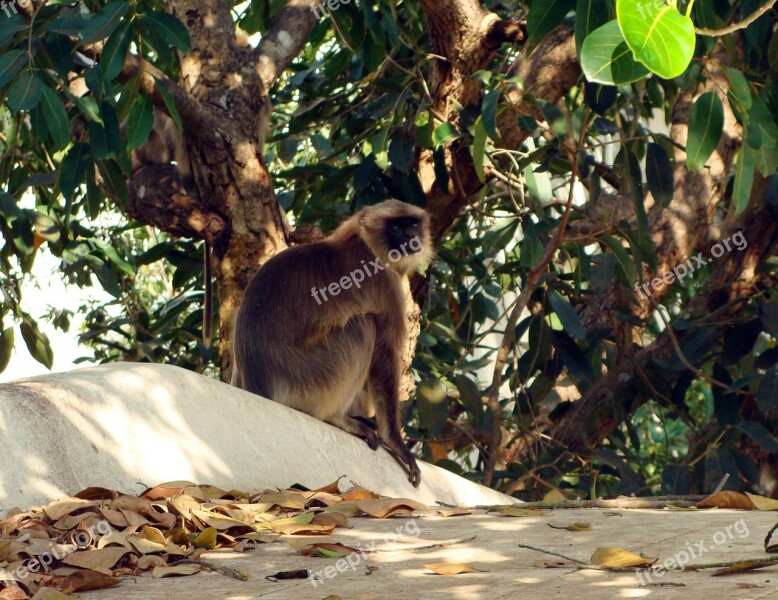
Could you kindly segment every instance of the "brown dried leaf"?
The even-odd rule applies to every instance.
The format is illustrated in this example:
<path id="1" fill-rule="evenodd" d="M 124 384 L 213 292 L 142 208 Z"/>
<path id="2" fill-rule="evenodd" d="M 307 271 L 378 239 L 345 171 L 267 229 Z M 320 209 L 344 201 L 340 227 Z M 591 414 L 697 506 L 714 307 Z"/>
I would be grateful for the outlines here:
<path id="1" fill-rule="evenodd" d="M 111 568 L 128 552 L 124 547 L 107 547 L 107 548 L 74 552 L 60 561 L 65 564 L 86 569 L 94 570 L 98 568 Z"/>
<path id="2" fill-rule="evenodd" d="M 649 560 L 620 548 L 614 547 L 606 547 L 602 548 L 597 548 L 590 558 L 590 562 L 598 566 L 615 567 L 648 567 L 655 563 L 657 559 Z"/>
<path id="3" fill-rule="evenodd" d="M 186 519 L 191 519 L 191 510 L 199 510 L 201 507 L 201 502 L 190 495 L 182 494 L 170 499 L 168 503 L 173 510 Z"/>
<path id="4" fill-rule="evenodd" d="M 301 510 L 305 509 L 307 502 L 307 498 L 300 492 L 295 490 L 275 491 L 269 490 L 262 493 L 256 501 L 263 502 L 267 502 L 277 506 L 290 509 Z"/>
<path id="5" fill-rule="evenodd" d="M 58 587 L 66 594 L 71 594 L 75 592 L 99 589 L 110 587 L 119 584 L 120 580 L 100 572 L 92 570 L 82 570 L 64 578 Z"/>
<path id="6" fill-rule="evenodd" d="M 435 563 L 431 564 L 424 564 L 423 566 L 428 569 L 439 575 L 455 575 L 463 573 L 476 572 L 488 572 L 485 570 L 476 568 L 467 563 Z"/>
<path id="7" fill-rule="evenodd" d="M 213 527 L 208 527 L 201 532 L 192 542 L 192 546 L 196 548 L 204 548 L 209 550 L 214 549 L 217 545 L 217 536 L 218 530 Z"/>
<path id="8" fill-rule="evenodd" d="M 315 490 L 312 491 L 317 492 L 323 492 L 331 494 L 340 494 L 339 485 L 340 480 L 344 478 L 345 474 L 331 483 Z"/>
<path id="9" fill-rule="evenodd" d="M 349 554 L 360 552 L 357 549 L 347 546 L 341 543 L 315 543 L 298 549 L 299 553 L 305 556 L 321 556 L 327 558 L 341 558 Z"/>
<path id="10" fill-rule="evenodd" d="M 550 510 L 542 509 L 523 508 L 516 506 L 500 506 L 497 510 L 501 515 L 509 517 L 528 517 L 549 516 L 553 514 Z"/>
<path id="11" fill-rule="evenodd" d="M 116 491 L 101 487 L 89 487 L 74 495 L 75 498 L 86 500 L 112 500 L 117 498 L 121 495 L 124 495 Z"/>
<path id="12" fill-rule="evenodd" d="M 739 583 L 735 586 L 742 589 L 762 588 L 766 586 L 747 583 Z"/>
<path id="13" fill-rule="evenodd" d="M 14 585 L 6 588 L 0 591 L 0 600 L 28 600 L 29 598 L 26 592 L 19 587 Z"/>
<path id="14" fill-rule="evenodd" d="M 349 501 L 354 501 L 372 499 L 381 499 L 380 495 L 360 486 L 355 486 L 351 487 L 342 494 L 343 499 Z"/>
<path id="15" fill-rule="evenodd" d="M 576 522 L 566 525 L 555 525 L 551 523 L 548 523 L 549 527 L 556 529 L 560 529 L 577 532 L 590 530 L 592 526 L 591 523 L 585 522 Z"/>
<path id="16" fill-rule="evenodd" d="M 140 496 L 149 500 L 168 499 L 177 494 L 181 494 L 185 488 L 195 485 L 191 482 L 183 481 L 175 481 L 161 484 L 151 488 L 146 489 Z"/>
<path id="17" fill-rule="evenodd" d="M 754 510 L 755 506 L 751 499 L 746 494 L 732 491 L 720 491 L 700 501 L 696 506 L 699 508 L 726 508 L 748 510 Z"/>
<path id="18" fill-rule="evenodd" d="M 742 561 L 728 567 L 720 569 L 714 572 L 711 576 L 720 576 L 744 572 L 774 566 L 778 563 L 773 562 L 747 561 Z"/>
<path id="19" fill-rule="evenodd" d="M 333 512 L 329 512 L 325 513 L 317 513 L 312 522 L 313 524 L 337 527 L 342 527 L 346 528 L 349 527 L 348 518 L 341 513 Z"/>
<path id="20" fill-rule="evenodd" d="M 47 517 L 54 523 L 65 516 L 80 510 L 91 507 L 96 506 L 96 502 L 72 497 L 67 497 L 54 501 L 42 508 Z"/>
<path id="21" fill-rule="evenodd" d="M 335 505 L 323 509 L 323 512 L 330 512 L 339 513 L 349 517 L 353 517 L 363 515 L 364 513 L 357 505 L 356 501 L 345 501 Z"/>
<path id="22" fill-rule="evenodd" d="M 764 511 L 773 511 L 778 510 L 778 500 L 757 495 L 748 493 L 745 493 L 755 506 L 757 510 Z"/>
<path id="23" fill-rule="evenodd" d="M 187 576 L 196 574 L 201 571 L 201 567 L 198 565 L 180 565 L 172 567 L 156 567 L 152 572 L 152 576 L 156 578 L 160 578 L 172 576 Z"/>
<path id="24" fill-rule="evenodd" d="M 465 508 L 455 508 L 446 508 L 437 510 L 435 513 L 442 517 L 448 517 L 468 515 L 473 513 L 471 511 Z"/>
<path id="25" fill-rule="evenodd" d="M 557 489 L 553 489 L 543 496 L 543 501 L 554 502 L 560 502 L 567 501 L 568 499 L 563 492 Z"/>
<path id="26" fill-rule="evenodd" d="M 142 570 L 148 570 L 160 566 L 166 566 L 167 564 L 166 559 L 158 555 L 144 555 L 139 558 L 137 564 L 138 568 Z"/>
<path id="27" fill-rule="evenodd" d="M 376 499 L 360 500 L 356 502 L 357 507 L 369 515 L 378 518 L 387 518 L 399 514 L 409 515 L 414 511 L 427 511 L 427 506 L 411 499 L 402 499 L 386 498 L 384 499 Z"/>
<path id="28" fill-rule="evenodd" d="M 307 579 L 310 575 L 310 571 L 303 569 L 298 570 L 282 571 L 267 576 L 264 578 L 270 581 L 284 580 L 303 579 Z"/>
<path id="29" fill-rule="evenodd" d="M 99 507 L 98 510 L 102 517 L 109 522 L 112 526 L 120 528 L 127 527 L 129 523 L 124 515 L 120 511 L 102 507 Z"/>
<path id="30" fill-rule="evenodd" d="M 212 527 L 220 531 L 227 530 L 234 527 L 251 528 L 251 524 L 233 518 L 208 511 L 199 509 L 192 509 L 190 513 L 205 523 L 208 527 Z"/>

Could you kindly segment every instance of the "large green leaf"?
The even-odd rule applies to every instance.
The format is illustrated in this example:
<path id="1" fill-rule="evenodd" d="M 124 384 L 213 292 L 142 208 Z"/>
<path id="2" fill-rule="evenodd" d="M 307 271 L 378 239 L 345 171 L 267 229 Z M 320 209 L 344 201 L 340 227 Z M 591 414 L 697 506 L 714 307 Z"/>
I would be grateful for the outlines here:
<path id="1" fill-rule="evenodd" d="M 591 33 L 609 21 L 608 4 L 607 0 L 577 0 L 576 7 L 575 33 L 576 45 L 576 51 L 580 59 L 583 42 Z"/>
<path id="2" fill-rule="evenodd" d="M 27 63 L 29 55 L 25 51 L 19 50 L 13 50 L 0 54 L 0 87 L 4 86 L 15 78 L 17 75 Z"/>
<path id="3" fill-rule="evenodd" d="M 28 315 L 24 313 L 22 322 L 20 326 L 21 333 L 28 350 L 34 359 L 49 369 L 53 367 L 53 353 L 48 339 L 46 335 L 40 331 L 36 322 Z"/>
<path id="4" fill-rule="evenodd" d="M 692 171 L 702 168 L 718 144 L 723 130 L 724 118 L 723 104 L 717 94 L 711 91 L 703 94 L 697 99 L 690 111 L 686 150 L 687 154 L 687 168 Z"/>
<path id="5" fill-rule="evenodd" d="M 120 25 L 122 18 L 128 13 L 130 6 L 125 0 L 112 2 L 107 5 L 97 14 L 86 22 L 88 23 L 78 32 L 80 44 L 85 44 L 92 43 L 103 39 L 109 36 Z"/>
<path id="6" fill-rule="evenodd" d="M 561 23 L 567 13 L 574 9 L 576 0 L 533 0 L 527 18 L 527 30 L 530 41 L 535 41 L 551 31 Z"/>
<path id="7" fill-rule="evenodd" d="M 645 77 L 649 72 L 643 65 L 635 61 L 632 53 L 622 35 L 617 22 L 613 19 L 587 36 L 582 45 L 580 56 L 581 67 L 588 81 L 601 84 L 616 85 L 629 83 Z"/>
<path id="8" fill-rule="evenodd" d="M 586 336 L 586 330 L 578 314 L 569 302 L 569 301 L 554 290 L 549 290 L 548 297 L 551 307 L 558 317 L 563 326 L 564 330 L 568 332 L 580 340 L 584 340 Z"/>
<path id="9" fill-rule="evenodd" d="M 191 41 L 188 30 L 177 18 L 170 14 L 160 11 L 153 11 L 142 15 L 141 21 L 155 31 L 158 35 L 183 52 L 187 52 L 191 51 Z"/>
<path id="10" fill-rule="evenodd" d="M 142 145 L 148 138 L 153 128 L 154 119 L 152 102 L 147 96 L 140 96 L 134 104 L 131 110 L 128 118 L 126 132 L 127 136 L 128 148 L 130 151 Z"/>
<path id="11" fill-rule="evenodd" d="M 132 28 L 130 22 L 124 22 L 113 33 L 106 43 L 100 57 L 100 69 L 104 82 L 112 81 L 121 71 L 124 65 L 126 56 L 132 39 Z"/>
<path id="12" fill-rule="evenodd" d="M 660 145 L 653 143 L 649 143 L 647 148 L 646 159 L 646 177 L 648 187 L 655 201 L 660 205 L 666 207 L 671 202 L 673 194 L 673 173 L 672 166 L 666 152 Z"/>
<path id="13" fill-rule="evenodd" d="M 24 73 L 19 77 L 10 90 L 6 101 L 12 112 L 24 111 L 28 111 L 36 107 L 40 101 L 44 87 L 41 80 L 37 75 L 30 73 Z"/>
<path id="14" fill-rule="evenodd" d="M 736 209 L 736 214 L 741 214 L 745 209 L 749 202 L 754 179 L 754 175 L 756 163 L 755 151 L 747 145 L 743 144 L 738 153 L 732 196 Z"/>
<path id="15" fill-rule="evenodd" d="M 655 73 L 666 79 L 670 79 L 682 74 L 691 62 L 695 46 L 695 34 L 693 22 L 689 16 L 682 14 L 675 8 L 675 4 L 669 5 L 660 0 L 617 0 L 616 5 L 617 20 L 622 33 L 635 58 Z"/>
<path id="16" fill-rule="evenodd" d="M 70 124 L 64 104 L 56 92 L 47 86 L 44 86 L 42 92 L 43 96 L 42 103 L 42 107 L 48 129 L 54 144 L 55 149 L 62 149 L 70 142 L 71 138 Z"/>

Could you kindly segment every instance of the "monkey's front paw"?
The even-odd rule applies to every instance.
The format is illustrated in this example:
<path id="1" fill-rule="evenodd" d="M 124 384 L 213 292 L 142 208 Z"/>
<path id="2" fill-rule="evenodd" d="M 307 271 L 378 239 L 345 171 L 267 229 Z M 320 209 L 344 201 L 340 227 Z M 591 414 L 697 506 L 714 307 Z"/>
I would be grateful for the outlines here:
<path id="1" fill-rule="evenodd" d="M 366 431 L 363 432 L 363 437 L 371 450 L 377 450 L 381 442 L 379 437 L 376 432 L 369 428 L 366 428 Z"/>

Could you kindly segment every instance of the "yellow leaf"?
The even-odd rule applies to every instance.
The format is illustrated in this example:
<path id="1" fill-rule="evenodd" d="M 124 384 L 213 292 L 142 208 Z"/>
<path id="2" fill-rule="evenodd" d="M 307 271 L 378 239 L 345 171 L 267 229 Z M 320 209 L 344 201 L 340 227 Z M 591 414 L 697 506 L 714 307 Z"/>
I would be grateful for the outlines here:
<path id="1" fill-rule="evenodd" d="M 201 571 L 201 567 L 198 565 L 180 565 L 173 567 L 155 567 L 151 575 L 156 578 L 160 578 L 172 576 L 186 576 L 193 575 Z"/>
<path id="2" fill-rule="evenodd" d="M 715 571 L 711 576 L 719 576 L 733 574 L 768 567 L 775 566 L 776 562 L 746 561 L 742 561 L 728 567 Z"/>
<path id="3" fill-rule="evenodd" d="M 587 531 L 591 529 L 591 523 L 585 522 L 576 522 L 566 525 L 556 525 L 548 523 L 549 526 L 555 529 L 562 529 L 570 531 L 576 531 L 578 532 L 583 531 Z"/>
<path id="4" fill-rule="evenodd" d="M 356 501 L 357 507 L 369 515 L 378 518 L 387 518 L 397 514 L 411 514 L 414 510 L 419 511 L 427 511 L 427 506 L 413 500 L 407 499 L 397 499 L 388 498 L 384 499 L 368 499 Z"/>
<path id="5" fill-rule="evenodd" d="M 546 494 L 543 498 L 544 501 L 551 502 L 561 502 L 569 500 L 564 494 L 564 493 L 557 489 L 553 489 Z"/>
<path id="6" fill-rule="evenodd" d="M 472 514 L 470 510 L 463 508 L 446 508 L 435 511 L 437 512 L 435 513 L 442 517 L 449 517 L 467 515 Z"/>
<path id="7" fill-rule="evenodd" d="M 778 500 L 764 497 L 759 495 L 751 494 L 746 492 L 746 494 L 751 501 L 758 510 L 763 511 L 771 511 L 778 510 Z"/>
<path id="8" fill-rule="evenodd" d="M 594 564 L 600 566 L 620 568 L 621 567 L 648 567 L 655 563 L 657 559 L 649 560 L 620 548 L 612 547 L 606 547 L 604 548 L 597 548 L 589 560 Z"/>
<path id="9" fill-rule="evenodd" d="M 696 506 L 699 508 L 714 508 L 712 507 L 750 510 L 754 510 L 755 506 L 751 499 L 743 493 L 731 491 L 720 491 L 700 501 Z"/>
<path id="10" fill-rule="evenodd" d="M 488 572 L 485 570 L 476 568 L 469 564 L 465 563 L 436 563 L 432 564 L 425 564 L 424 567 L 431 570 L 438 575 L 454 575 L 472 572 Z"/>
<path id="11" fill-rule="evenodd" d="M 123 547 L 107 547 L 107 548 L 74 552 L 63 559 L 62 562 L 68 565 L 93 570 L 99 568 L 104 568 L 111 569 L 128 551 Z"/>

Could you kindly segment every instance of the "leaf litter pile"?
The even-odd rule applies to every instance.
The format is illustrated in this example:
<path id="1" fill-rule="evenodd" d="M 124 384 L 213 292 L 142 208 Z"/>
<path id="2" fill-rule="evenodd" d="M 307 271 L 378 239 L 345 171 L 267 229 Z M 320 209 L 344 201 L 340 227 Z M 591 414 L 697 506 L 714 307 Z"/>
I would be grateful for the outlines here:
<path id="1" fill-rule="evenodd" d="M 413 511 L 426 511 L 427 507 L 413 500 L 385 498 L 358 486 L 340 493 L 338 480 L 316 491 L 296 487 L 284 490 L 268 490 L 252 495 L 236 490 L 226 491 L 213 486 L 174 482 L 160 485 L 133 496 L 100 487 L 90 487 L 76 494 L 27 511 L 12 509 L 0 523 L 0 600 L 53 599 L 66 597 L 76 592 L 108 587 L 119 584 L 118 576 L 150 573 L 155 577 L 192 575 L 208 567 L 240 579 L 248 579 L 249 573 L 210 564 L 199 557 L 203 552 L 222 548 L 241 552 L 262 543 L 271 543 L 283 536 L 329 535 L 335 528 L 348 526 L 348 518 L 353 516 L 390 517 L 395 515 L 410 516 Z M 311 544 L 308 538 L 303 544 L 290 543 L 300 554 L 339 558 L 356 550 L 340 544 Z"/>

